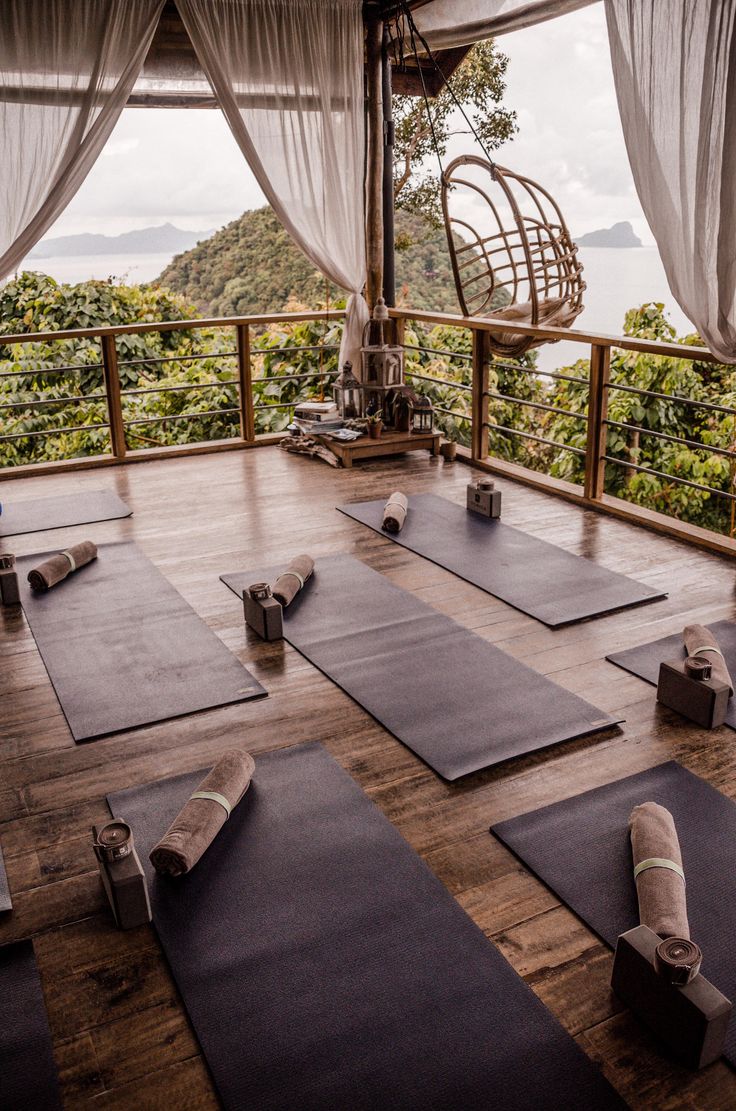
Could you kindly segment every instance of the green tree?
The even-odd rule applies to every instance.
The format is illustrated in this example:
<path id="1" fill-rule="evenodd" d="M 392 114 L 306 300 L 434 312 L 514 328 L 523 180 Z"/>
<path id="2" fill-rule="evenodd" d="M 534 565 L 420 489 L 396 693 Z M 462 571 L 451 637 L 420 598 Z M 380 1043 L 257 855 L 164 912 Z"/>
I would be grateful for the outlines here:
<path id="1" fill-rule="evenodd" d="M 457 124 L 455 101 L 444 85 L 441 92 L 430 101 L 432 128 L 423 97 L 395 95 L 393 99 L 395 134 L 394 195 L 396 206 L 419 215 L 436 225 L 442 222 L 439 199 L 439 179 L 436 162 L 437 154 L 444 159 L 450 137 L 456 134 L 469 134 L 464 123 Z M 476 132 L 489 152 L 497 148 L 517 131 L 516 114 L 502 105 L 508 59 L 497 47 L 493 39 L 474 45 L 450 79 L 454 93 L 471 121 Z"/>

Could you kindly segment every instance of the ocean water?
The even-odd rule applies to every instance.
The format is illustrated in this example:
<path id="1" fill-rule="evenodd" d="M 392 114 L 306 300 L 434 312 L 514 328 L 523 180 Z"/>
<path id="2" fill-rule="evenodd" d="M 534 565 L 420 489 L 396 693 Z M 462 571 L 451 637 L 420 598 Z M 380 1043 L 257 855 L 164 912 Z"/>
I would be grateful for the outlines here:
<path id="1" fill-rule="evenodd" d="M 670 319 L 681 336 L 693 330 L 670 292 L 656 247 L 636 248 L 580 248 L 588 288 L 584 294 L 586 307 L 576 322 L 578 328 L 607 334 L 622 335 L 625 312 L 647 301 L 664 301 Z M 154 280 L 171 261 L 170 254 L 146 254 L 134 256 L 76 256 L 31 260 L 27 268 L 42 271 L 61 281 L 70 283 L 111 277 L 133 283 Z M 579 344 L 563 342 L 539 348 L 538 363 L 541 369 L 549 370 L 568 365 L 581 357 L 587 357 L 589 348 Z"/>
<path id="2" fill-rule="evenodd" d="M 24 260 L 18 269 L 44 272 L 59 282 L 74 284 L 94 279 L 103 280 L 113 277 L 116 281 L 134 284 L 150 281 L 156 278 L 169 263 L 173 256 L 168 253 L 157 254 L 156 253 L 135 255 L 99 255 L 37 258 Z"/>
<path id="3" fill-rule="evenodd" d="M 576 329 L 612 335 L 622 335 L 625 315 L 628 310 L 649 301 L 663 302 L 669 319 L 681 337 L 695 330 L 671 294 L 658 251 L 655 247 L 636 248 L 581 248 L 579 252 L 587 285 L 584 295 L 585 308 L 574 324 Z M 550 370 L 573 363 L 576 359 L 589 356 L 589 348 L 571 341 L 546 345 L 538 350 L 538 364 L 541 369 Z"/>

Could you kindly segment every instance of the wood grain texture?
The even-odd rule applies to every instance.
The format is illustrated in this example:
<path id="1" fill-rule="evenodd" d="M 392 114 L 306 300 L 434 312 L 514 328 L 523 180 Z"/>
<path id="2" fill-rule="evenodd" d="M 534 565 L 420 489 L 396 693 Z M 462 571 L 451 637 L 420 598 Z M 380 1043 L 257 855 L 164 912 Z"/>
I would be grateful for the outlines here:
<path id="1" fill-rule="evenodd" d="M 230 452 L 10 481 L 3 496 L 31 497 L 99 488 L 101 476 L 135 510 L 132 518 L 86 526 L 96 543 L 133 538 L 269 692 L 270 698 L 161 723 L 84 746 L 74 745 L 21 613 L 1 608 L 0 833 L 15 911 L 0 921 L 0 942 L 33 935 L 52 1027 L 65 1104 L 69 1108 L 216 1108 L 209 1076 L 152 928 L 119 933 L 106 910 L 89 841 L 90 827 L 108 814 L 104 796 L 109 791 L 201 767 L 235 743 L 257 752 L 305 741 L 320 740 L 362 786 L 504 954 L 635 1109 L 726 1108 L 736 1106 L 736 1075 L 722 1062 L 695 1076 L 670 1065 L 608 990 L 611 953 L 487 832 L 490 824 L 673 758 L 736 798 L 736 749 L 729 729 L 706 733 L 656 705 L 652 688 L 604 661 L 606 653 L 681 630 L 684 624 L 736 617 L 732 561 L 592 512 L 501 477 L 506 522 L 670 593 L 664 601 L 555 632 L 334 511 L 338 503 L 387 496 L 394 490 L 437 493 L 463 504 L 469 468 L 416 452 L 343 471 L 270 448 L 258 451 Z M 511 654 L 609 712 L 624 711 L 628 720 L 621 734 L 582 739 L 471 776 L 453 785 L 444 783 L 285 643 L 262 643 L 244 627 L 239 601 L 217 580 L 222 571 L 278 561 L 299 552 L 348 552 Z M 17 555 L 64 546 L 78 538 L 78 529 L 6 540 Z"/>

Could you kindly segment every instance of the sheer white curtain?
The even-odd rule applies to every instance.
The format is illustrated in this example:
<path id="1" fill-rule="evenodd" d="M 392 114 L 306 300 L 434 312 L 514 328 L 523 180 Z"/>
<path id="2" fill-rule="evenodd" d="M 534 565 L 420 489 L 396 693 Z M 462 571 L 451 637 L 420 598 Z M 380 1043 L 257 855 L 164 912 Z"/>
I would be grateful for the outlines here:
<path id="1" fill-rule="evenodd" d="M 176 0 L 182 19 L 236 140 L 276 214 L 302 250 L 320 271 L 350 294 L 340 364 L 349 358 L 358 374 L 360 337 L 369 312 L 360 291 L 365 280 L 364 185 L 363 25 L 361 0 Z"/>
<path id="2" fill-rule="evenodd" d="M 100 153 L 117 120 L 143 62 L 163 6 L 163 0 L 0 0 L 0 280 L 12 272 L 71 200 Z"/>
<path id="3" fill-rule="evenodd" d="M 598 0 L 431 0 L 413 12 L 414 21 L 432 49 L 444 49 L 467 45 L 492 36 L 521 29 L 590 5 Z"/>
<path id="4" fill-rule="evenodd" d="M 606 7 L 615 83 L 627 149 L 639 198 L 657 243 L 672 293 L 713 353 L 726 362 L 736 362 L 736 38 L 736 0 L 607 0 Z"/>

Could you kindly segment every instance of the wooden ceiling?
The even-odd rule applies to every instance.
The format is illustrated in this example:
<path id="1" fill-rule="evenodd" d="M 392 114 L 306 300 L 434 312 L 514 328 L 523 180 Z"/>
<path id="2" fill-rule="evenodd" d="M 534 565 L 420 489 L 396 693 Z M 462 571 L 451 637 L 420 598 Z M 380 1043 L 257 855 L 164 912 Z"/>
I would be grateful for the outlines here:
<path id="1" fill-rule="evenodd" d="M 195 81 L 202 76 L 195 52 L 177 9 L 174 0 L 167 0 L 144 67 L 142 77 L 164 74 L 177 74 Z M 434 96 L 441 90 L 443 79 L 428 59 L 420 57 L 419 62 L 412 56 L 407 55 L 400 61 L 394 61 L 392 67 L 394 92 L 415 97 L 423 95 L 422 75 L 428 95 Z M 135 89 L 129 100 L 130 107 L 174 107 L 213 108 L 217 106 L 213 96 L 205 88 L 184 92 L 176 89 L 173 80 L 170 90 L 152 92 L 139 87 Z M 364 19 L 379 18 L 390 20 L 400 12 L 400 5 L 394 0 L 372 0 L 364 4 Z M 436 52 L 436 58 L 444 76 L 450 76 L 468 52 L 468 46 L 456 49 Z M 409 0 L 409 7 L 414 10 L 424 5 L 429 0 Z"/>

